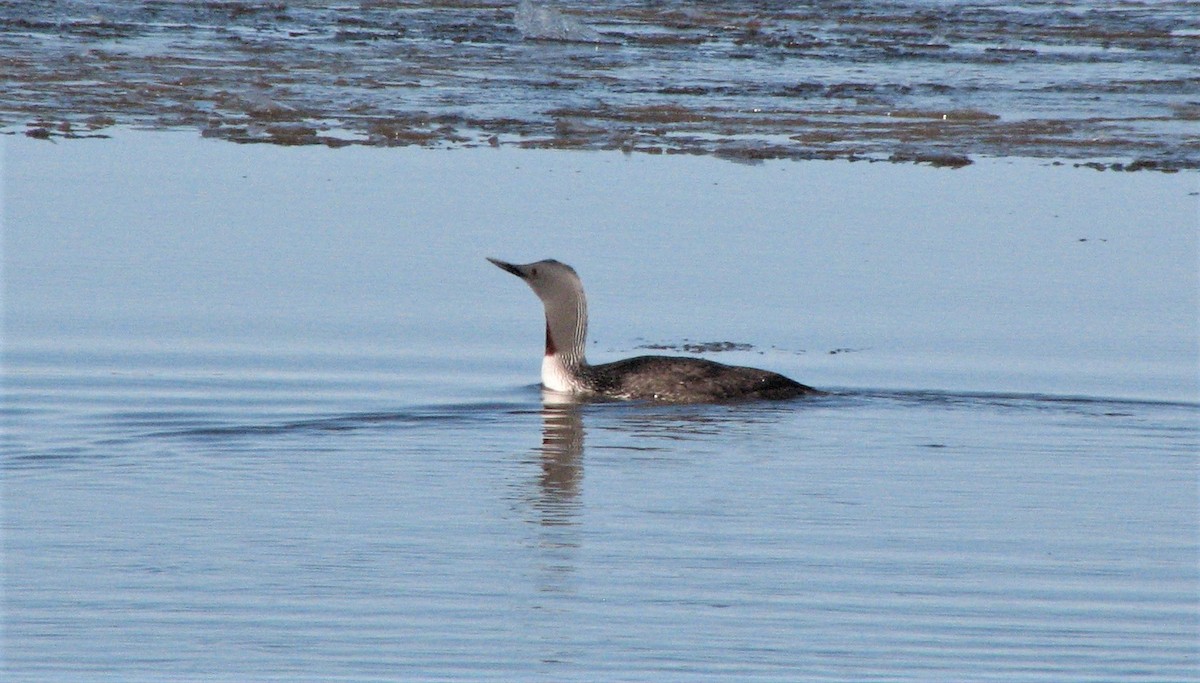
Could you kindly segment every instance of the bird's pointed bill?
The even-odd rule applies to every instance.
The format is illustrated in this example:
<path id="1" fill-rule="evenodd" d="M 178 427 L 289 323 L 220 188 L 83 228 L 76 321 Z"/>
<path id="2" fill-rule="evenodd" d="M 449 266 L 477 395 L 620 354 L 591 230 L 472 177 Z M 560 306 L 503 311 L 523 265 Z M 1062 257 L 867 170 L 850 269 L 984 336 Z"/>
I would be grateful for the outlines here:
<path id="1" fill-rule="evenodd" d="M 519 277 L 524 278 L 526 273 L 518 266 L 513 264 L 489 257 L 485 257 L 489 261 L 500 268 Z"/>

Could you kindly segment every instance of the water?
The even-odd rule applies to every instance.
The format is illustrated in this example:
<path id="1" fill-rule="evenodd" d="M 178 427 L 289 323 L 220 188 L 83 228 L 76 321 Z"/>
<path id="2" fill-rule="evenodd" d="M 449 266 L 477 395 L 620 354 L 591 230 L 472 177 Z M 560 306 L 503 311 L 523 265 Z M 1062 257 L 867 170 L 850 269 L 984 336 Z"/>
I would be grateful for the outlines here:
<path id="1" fill-rule="evenodd" d="M 181 0 L 10 2 L 0 2 L 1 121 L 7 129 L 45 137 L 101 134 L 115 124 L 199 130 L 212 137 L 293 145 L 494 145 L 717 155 L 744 161 L 775 158 L 882 158 L 960 166 L 982 157 L 1020 155 L 1123 168 L 1194 169 L 1200 166 L 1200 79 L 1195 68 L 1200 50 L 1200 15 L 1189 0 L 1059 2 L 1052 0 L 745 2 L 536 2 L 522 15 L 516 1 L 416 2 L 405 0 L 199 3 Z M 524 40 L 529 35 L 573 34 L 602 44 Z"/>
<path id="2" fill-rule="evenodd" d="M 499 149 L 452 150 L 239 146 L 184 134 L 122 132 L 113 140 L 4 139 L 4 680 L 103 680 L 1200 680 L 1196 218 L 1195 175 L 1113 174 L 1020 160 L 980 162 L 959 171 L 849 162 L 730 164 L 718 159 Z M 535 385 L 543 332 L 538 303 L 526 287 L 484 261 L 487 255 L 519 261 L 554 256 L 577 267 L 589 291 L 594 361 L 697 343 L 728 350 L 707 357 L 770 368 L 832 391 L 828 397 L 775 404 L 685 406 L 544 404 Z"/>

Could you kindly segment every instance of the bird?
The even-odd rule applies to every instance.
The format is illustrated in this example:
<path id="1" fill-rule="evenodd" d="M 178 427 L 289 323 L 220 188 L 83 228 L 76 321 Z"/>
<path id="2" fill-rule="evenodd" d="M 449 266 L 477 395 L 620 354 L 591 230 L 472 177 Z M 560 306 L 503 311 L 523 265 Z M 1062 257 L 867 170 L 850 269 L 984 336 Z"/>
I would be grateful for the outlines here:
<path id="1" fill-rule="evenodd" d="M 701 358 L 654 355 L 645 355 L 597 365 L 588 364 L 585 355 L 588 313 L 582 281 L 573 267 L 552 258 L 521 265 L 487 257 L 488 261 L 523 280 L 542 301 L 545 312 L 545 350 L 541 370 L 541 384 L 547 390 L 581 399 L 634 400 L 668 403 L 703 403 L 789 399 L 823 392 L 774 372 L 748 367 L 728 365 Z"/>

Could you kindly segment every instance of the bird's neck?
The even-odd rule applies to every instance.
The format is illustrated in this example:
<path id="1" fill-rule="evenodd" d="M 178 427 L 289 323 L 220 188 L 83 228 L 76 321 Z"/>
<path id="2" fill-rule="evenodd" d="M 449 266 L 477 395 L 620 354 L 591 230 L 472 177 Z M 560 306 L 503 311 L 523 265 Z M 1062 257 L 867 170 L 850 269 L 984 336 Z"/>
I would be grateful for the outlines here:
<path id="1" fill-rule="evenodd" d="M 546 303 L 546 342 L 542 368 L 542 383 L 548 389 L 566 392 L 577 392 L 583 389 L 583 377 L 588 366 L 585 355 L 585 345 L 587 329 L 587 310 L 585 298 L 581 295 L 560 301 Z"/>

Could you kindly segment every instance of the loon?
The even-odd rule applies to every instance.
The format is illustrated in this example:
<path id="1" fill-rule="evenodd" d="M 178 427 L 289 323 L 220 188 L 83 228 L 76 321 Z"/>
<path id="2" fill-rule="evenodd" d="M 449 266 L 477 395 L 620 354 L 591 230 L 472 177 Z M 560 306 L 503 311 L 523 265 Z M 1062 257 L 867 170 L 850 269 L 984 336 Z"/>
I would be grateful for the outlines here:
<path id="1" fill-rule="evenodd" d="M 780 400 L 821 392 L 777 373 L 748 367 L 732 366 L 700 358 L 646 355 L 599 365 L 590 365 L 585 358 L 585 341 L 587 329 L 587 305 L 581 281 L 573 267 L 552 259 L 519 265 L 488 257 L 489 262 L 527 282 L 544 304 L 546 323 L 545 353 L 541 370 L 542 385 L 549 390 L 581 397 L 680 403 L 718 402 L 761 399 Z"/>

